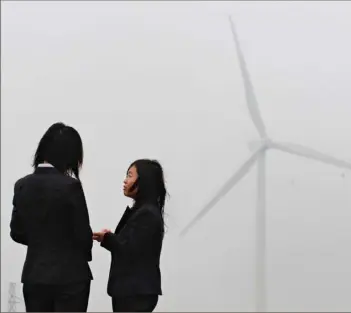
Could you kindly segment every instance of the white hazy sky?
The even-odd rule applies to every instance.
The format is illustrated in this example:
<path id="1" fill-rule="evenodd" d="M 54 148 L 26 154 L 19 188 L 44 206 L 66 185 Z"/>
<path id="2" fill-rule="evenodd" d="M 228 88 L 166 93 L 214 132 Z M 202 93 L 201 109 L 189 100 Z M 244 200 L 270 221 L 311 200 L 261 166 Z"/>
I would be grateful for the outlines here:
<path id="1" fill-rule="evenodd" d="M 272 138 L 306 145 L 351 162 L 351 95 L 349 88 L 351 77 L 351 2 L 278 2 L 132 2 L 7 1 L 2 3 L 1 24 L 1 155 L 1 311 L 7 311 L 8 282 L 19 282 L 26 249 L 10 240 L 9 227 L 14 181 L 31 171 L 30 162 L 40 137 L 53 122 L 62 121 L 77 127 L 83 137 L 85 150 L 85 166 L 82 175 L 93 228 L 115 227 L 128 201 L 122 196 L 121 187 L 125 172 L 130 162 L 139 157 L 158 158 L 164 166 L 171 198 L 166 208 L 168 229 L 162 257 L 163 291 L 157 311 L 252 311 L 254 307 L 254 268 L 255 168 L 183 239 L 178 233 L 250 153 L 247 144 L 258 137 L 246 109 L 242 81 L 227 18 L 228 13 L 233 14 L 267 129 Z M 351 172 L 271 150 L 267 158 L 267 286 L 269 311 L 351 311 L 351 250 Z M 92 265 L 94 277 L 88 311 L 111 311 L 111 303 L 106 291 L 110 257 L 101 247 L 94 246 Z M 23 302 L 18 305 L 18 310 L 23 310 Z M 22 296 L 20 284 L 17 295 Z"/>

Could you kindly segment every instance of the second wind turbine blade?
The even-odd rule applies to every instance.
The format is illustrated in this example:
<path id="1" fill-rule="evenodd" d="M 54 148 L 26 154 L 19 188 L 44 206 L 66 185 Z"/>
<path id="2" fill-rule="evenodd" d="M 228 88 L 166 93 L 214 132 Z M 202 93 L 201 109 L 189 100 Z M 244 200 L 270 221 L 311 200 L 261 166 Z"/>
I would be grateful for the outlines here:
<path id="1" fill-rule="evenodd" d="M 266 131 L 264 123 L 262 118 L 260 112 L 257 99 L 254 90 L 253 86 L 247 67 L 246 61 L 244 57 L 236 30 L 234 23 L 231 17 L 229 15 L 229 19 L 233 38 L 235 42 L 241 73 L 243 78 L 246 98 L 248 109 L 253 122 L 262 139 L 263 138 L 266 137 Z"/>
<path id="2" fill-rule="evenodd" d="M 226 182 L 216 194 L 211 201 L 208 202 L 205 206 L 191 221 L 182 231 L 179 235 L 183 236 L 201 219 L 218 203 L 220 199 L 226 195 L 248 172 L 255 162 L 259 154 L 263 151 L 261 146 L 257 151 L 253 153 L 231 177 Z"/>
<path id="3" fill-rule="evenodd" d="M 311 159 L 335 166 L 341 168 L 351 169 L 351 162 L 344 161 L 320 152 L 308 147 L 297 144 L 292 143 L 288 143 L 272 142 L 271 147 L 288 153 L 293 154 Z"/>

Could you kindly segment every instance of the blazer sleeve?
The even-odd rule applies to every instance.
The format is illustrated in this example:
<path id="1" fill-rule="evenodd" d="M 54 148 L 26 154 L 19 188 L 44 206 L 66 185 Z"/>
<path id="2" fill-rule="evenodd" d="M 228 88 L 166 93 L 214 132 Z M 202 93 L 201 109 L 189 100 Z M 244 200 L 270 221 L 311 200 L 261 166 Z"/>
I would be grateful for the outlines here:
<path id="1" fill-rule="evenodd" d="M 24 212 L 20 209 L 17 206 L 17 200 L 19 196 L 20 188 L 20 183 L 16 182 L 14 189 L 14 193 L 13 200 L 12 202 L 13 206 L 12 214 L 10 224 L 10 237 L 16 242 L 20 244 L 27 245 L 28 245 L 27 231 L 26 228 L 25 217 L 23 216 Z"/>
<path id="2" fill-rule="evenodd" d="M 93 235 L 90 223 L 89 215 L 86 201 L 83 189 L 80 181 L 76 180 L 71 185 L 69 196 L 72 207 L 73 221 L 73 235 L 76 241 L 78 246 L 83 250 L 85 255 L 88 262 L 92 261 L 92 253 L 93 241 L 92 237 Z"/>
<path id="3" fill-rule="evenodd" d="M 141 250 L 144 245 L 144 243 L 148 242 L 157 231 L 161 231 L 160 222 L 156 215 L 152 212 L 146 209 L 145 209 L 140 212 L 136 213 L 127 224 L 125 228 L 120 232 L 117 235 L 113 233 L 106 233 L 100 245 L 109 251 L 114 253 L 118 253 L 121 249 L 128 250 L 128 254 L 137 254 Z"/>

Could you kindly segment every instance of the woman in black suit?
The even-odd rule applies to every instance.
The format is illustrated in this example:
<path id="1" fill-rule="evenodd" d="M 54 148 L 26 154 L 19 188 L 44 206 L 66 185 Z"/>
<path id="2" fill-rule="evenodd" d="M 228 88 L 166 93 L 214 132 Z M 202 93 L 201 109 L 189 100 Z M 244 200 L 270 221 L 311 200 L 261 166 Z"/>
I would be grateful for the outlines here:
<path id="1" fill-rule="evenodd" d="M 135 200 L 131 208 L 127 207 L 114 233 L 106 229 L 95 233 L 93 238 L 101 243 L 101 246 L 111 252 L 112 259 L 109 276 L 107 292 L 112 298 L 113 312 L 152 312 L 156 307 L 159 295 L 162 295 L 161 285 L 160 258 L 164 233 L 164 210 L 165 198 L 167 193 L 164 181 L 163 170 L 161 166 L 156 160 L 141 159 L 132 163 L 128 169 L 123 189 L 124 195 Z"/>
<path id="2" fill-rule="evenodd" d="M 40 141 L 33 162 L 34 172 L 18 180 L 14 187 L 13 207 L 10 236 L 15 242 L 27 246 L 27 254 L 22 273 L 23 293 L 27 312 L 83 312 L 87 311 L 92 275 L 88 262 L 92 261 L 92 231 L 90 226 L 88 210 L 82 186 L 79 177 L 79 172 L 83 162 L 83 147 L 81 137 L 75 129 L 62 123 L 54 123 L 46 132 Z"/>

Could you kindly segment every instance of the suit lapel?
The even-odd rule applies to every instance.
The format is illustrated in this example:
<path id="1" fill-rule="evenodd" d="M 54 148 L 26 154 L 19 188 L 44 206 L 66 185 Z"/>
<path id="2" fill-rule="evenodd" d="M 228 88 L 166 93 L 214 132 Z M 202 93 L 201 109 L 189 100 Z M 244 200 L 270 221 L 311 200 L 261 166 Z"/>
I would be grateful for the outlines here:
<path id="1" fill-rule="evenodd" d="M 118 234 L 122 229 L 125 225 L 127 221 L 131 215 L 133 211 L 133 210 L 128 207 L 127 207 L 115 230 L 115 234 Z"/>

